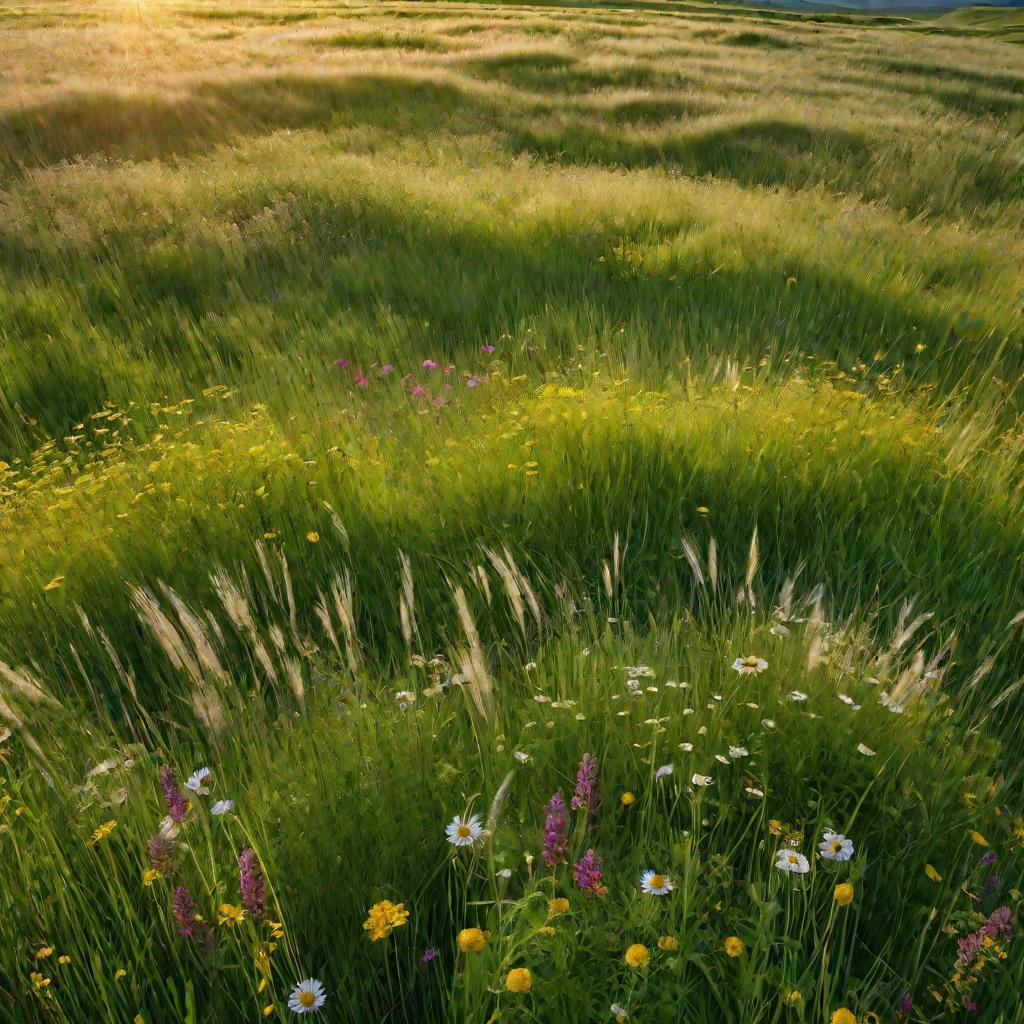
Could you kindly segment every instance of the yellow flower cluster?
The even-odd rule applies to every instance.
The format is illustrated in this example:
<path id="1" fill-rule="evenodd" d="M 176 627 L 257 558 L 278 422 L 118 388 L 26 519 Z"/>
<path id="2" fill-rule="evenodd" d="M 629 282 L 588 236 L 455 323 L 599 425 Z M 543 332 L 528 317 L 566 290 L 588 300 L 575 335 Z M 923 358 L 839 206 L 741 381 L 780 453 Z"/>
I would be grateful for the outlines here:
<path id="1" fill-rule="evenodd" d="M 373 905 L 369 910 L 367 919 L 362 926 L 369 934 L 370 941 L 376 941 L 389 937 L 394 928 L 406 924 L 409 914 L 402 903 L 395 904 L 388 900 L 383 900 Z"/>

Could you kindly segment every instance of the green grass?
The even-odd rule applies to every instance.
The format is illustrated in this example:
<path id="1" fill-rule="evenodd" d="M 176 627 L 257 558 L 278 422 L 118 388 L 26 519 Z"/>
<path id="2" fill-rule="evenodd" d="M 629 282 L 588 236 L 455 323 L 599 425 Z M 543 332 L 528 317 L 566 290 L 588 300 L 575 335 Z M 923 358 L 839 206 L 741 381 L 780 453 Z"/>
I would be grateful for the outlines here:
<path id="1" fill-rule="evenodd" d="M 288 991 L 311 974 L 326 985 L 325 1021 L 577 1022 L 614 1020 L 740 1024 L 889 1021 L 1021 1024 L 1024 981 L 1021 612 L 1024 574 L 1021 406 L 1024 363 L 1024 67 L 1010 12 L 964 11 L 937 18 L 798 12 L 720 4 L 220 3 L 7 4 L 0 17 L 0 645 L 0 1022 L 215 1022 L 290 1018 Z M 601 809 L 572 815 L 567 862 L 549 870 L 540 857 L 546 804 L 557 789 L 570 798 L 583 754 L 597 755 Z M 147 846 L 164 816 L 160 766 L 214 772 L 154 878 Z M 237 856 L 248 845 L 262 864 L 272 927 L 251 912 L 234 928 L 219 907 L 240 904 Z M 1006 905 L 1014 933 L 957 971 L 958 941 Z M 374 943 L 361 925 L 376 900 L 404 902 L 409 921 Z M 445 843 L 446 822 L 469 811 L 491 819 L 490 833 L 466 851 Z M 607 895 L 588 898 L 571 868 L 591 848 L 603 858 Z M 838 864 L 814 856 L 826 827 L 852 837 L 854 859 Z M 181 883 L 202 915 L 195 938 L 181 936 L 171 897 Z M 640 893 L 641 870 L 667 871 L 676 888 L 664 899 Z M 772 866 L 790 841 L 812 860 L 805 877 Z M 460 953 L 455 938 L 467 926 L 491 932 L 484 951 Z M 734 673 L 733 660 L 753 653 L 769 663 L 760 675 Z M 623 955 L 634 942 L 649 947 L 650 964 L 632 970 Z M 529 994 L 504 987 L 514 967 L 533 972 Z M 855 899 L 839 906 L 833 887 L 849 880 Z"/>

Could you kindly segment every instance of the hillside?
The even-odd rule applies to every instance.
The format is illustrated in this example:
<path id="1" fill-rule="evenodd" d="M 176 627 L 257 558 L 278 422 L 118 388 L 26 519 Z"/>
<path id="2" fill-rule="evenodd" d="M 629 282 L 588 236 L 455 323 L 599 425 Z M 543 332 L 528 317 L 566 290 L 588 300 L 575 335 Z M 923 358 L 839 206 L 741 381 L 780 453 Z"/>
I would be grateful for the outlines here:
<path id="1" fill-rule="evenodd" d="M 310 1010 L 326 1021 L 701 1024 L 1023 1024 L 1024 658 L 1024 433 L 1024 57 L 1018 13 L 978 7 L 939 14 L 782 9 L 676 0 L 624 3 L 331 2 L 327 0 L 39 0 L 0 8 L 0 903 L 0 1023 L 281 1021 Z"/>

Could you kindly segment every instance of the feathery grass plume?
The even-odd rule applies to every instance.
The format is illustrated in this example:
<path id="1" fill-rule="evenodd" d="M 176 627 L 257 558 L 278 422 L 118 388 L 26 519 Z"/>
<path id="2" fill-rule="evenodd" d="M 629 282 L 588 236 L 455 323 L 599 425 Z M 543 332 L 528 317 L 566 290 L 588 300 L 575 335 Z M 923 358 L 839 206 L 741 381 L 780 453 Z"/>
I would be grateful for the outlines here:
<path id="1" fill-rule="evenodd" d="M 294 643 L 297 648 L 301 647 L 298 630 L 296 607 L 290 570 L 285 552 L 283 548 L 278 551 L 282 578 L 284 585 L 290 631 Z"/>
<path id="2" fill-rule="evenodd" d="M 350 671 L 354 674 L 357 670 L 360 663 L 354 606 L 354 591 L 351 574 L 347 568 L 342 577 L 336 575 L 331 582 L 331 591 L 335 609 L 346 643 L 346 654 Z"/>
<path id="3" fill-rule="evenodd" d="M 0 692 L 0 717 L 22 740 L 44 764 L 49 763 L 42 749 L 26 727 L 24 721 L 5 699 L 4 695 Z"/>
<path id="4" fill-rule="evenodd" d="M 525 606 L 521 589 L 516 575 L 504 557 L 492 549 L 485 546 L 483 550 L 501 579 L 521 633 L 525 638 L 526 634 Z"/>
<path id="5" fill-rule="evenodd" d="M 204 672 L 222 681 L 226 679 L 227 675 L 217 656 L 209 637 L 201 621 L 196 617 L 173 589 L 160 580 L 159 585 L 164 595 L 171 603 L 177 615 L 180 625 L 190 641 L 198 663 Z"/>
<path id="6" fill-rule="evenodd" d="M 453 587 L 453 596 L 460 622 L 469 645 L 468 654 L 462 657 L 460 666 L 467 683 L 467 688 L 475 707 L 483 719 L 488 720 L 493 711 L 493 689 L 487 669 L 484 655 L 477 630 L 468 606 L 463 587 Z"/>
<path id="7" fill-rule="evenodd" d="M 281 598 L 276 579 L 272 570 L 266 548 L 262 540 L 257 540 L 254 545 L 258 561 L 266 583 L 268 591 L 276 603 L 280 606 Z"/>
<path id="8" fill-rule="evenodd" d="M 262 669 L 272 689 L 276 690 L 280 682 L 277 669 L 269 652 L 261 639 L 253 616 L 248 598 L 221 567 L 211 574 L 211 583 L 217 596 L 229 619 L 241 637 L 247 641 L 257 662 Z"/>
<path id="9" fill-rule="evenodd" d="M 11 690 L 32 703 L 60 706 L 60 702 L 54 697 L 45 691 L 40 680 L 24 668 L 14 669 L 0 659 L 0 677 L 7 682 Z"/>
<path id="10" fill-rule="evenodd" d="M 718 582 L 718 555 L 716 539 L 712 536 L 709 540 L 708 545 L 708 574 L 712 590 L 717 590 Z"/>
<path id="11" fill-rule="evenodd" d="M 682 547 L 684 555 L 689 565 L 695 581 L 700 588 L 704 588 L 706 585 L 704 574 L 702 568 L 699 555 L 689 537 L 684 535 L 681 540 Z"/>
<path id="12" fill-rule="evenodd" d="M 490 806 L 485 826 L 484 833 L 486 840 L 490 841 L 495 834 L 500 814 L 509 792 L 515 775 L 514 770 L 508 772 L 497 790 Z"/>
<path id="13" fill-rule="evenodd" d="M 335 509 L 328 501 L 324 500 L 322 503 L 327 510 L 333 527 L 346 549 L 350 547 L 350 537 L 347 530 Z"/>
<path id="14" fill-rule="evenodd" d="M 161 608 L 155 596 L 148 588 L 131 586 L 130 592 L 138 614 L 142 622 L 148 627 L 160 647 L 177 670 L 186 672 L 195 684 L 202 684 L 203 678 L 199 666 L 175 626 Z"/>
<path id="15" fill-rule="evenodd" d="M 99 629 L 97 633 L 102 646 L 106 652 L 118 676 L 124 684 L 134 701 L 138 704 L 138 693 L 135 678 L 124 666 L 119 657 L 114 646 L 105 630 Z"/>
<path id="16" fill-rule="evenodd" d="M 341 655 L 341 646 L 334 628 L 326 596 L 318 585 L 316 589 L 317 597 L 314 609 L 326 636 L 337 653 Z"/>
<path id="17" fill-rule="evenodd" d="M 492 596 L 489 577 L 484 566 L 480 564 L 476 564 L 471 570 L 471 577 L 484 596 L 489 607 L 492 603 Z"/>
<path id="18" fill-rule="evenodd" d="M 411 652 L 413 648 L 412 642 L 415 635 L 417 641 L 417 646 L 420 646 L 419 635 L 415 614 L 414 583 L 411 570 L 411 564 L 409 558 L 402 550 L 398 551 L 401 568 L 401 588 L 399 598 L 400 624 L 403 637 L 407 651 Z"/>

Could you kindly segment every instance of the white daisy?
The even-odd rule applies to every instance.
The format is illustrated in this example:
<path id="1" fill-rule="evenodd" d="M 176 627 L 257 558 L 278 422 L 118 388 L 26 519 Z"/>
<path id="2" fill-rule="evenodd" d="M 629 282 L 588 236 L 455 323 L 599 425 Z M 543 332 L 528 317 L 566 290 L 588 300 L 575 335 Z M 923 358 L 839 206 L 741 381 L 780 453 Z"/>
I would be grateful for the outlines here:
<path id="1" fill-rule="evenodd" d="M 212 773 L 208 767 L 202 767 L 191 774 L 185 784 L 187 789 L 201 795 L 209 794 L 212 783 Z"/>
<path id="2" fill-rule="evenodd" d="M 472 846 L 481 836 L 483 831 L 479 814 L 475 814 L 465 820 L 456 814 L 453 820 L 446 828 L 446 835 L 448 842 L 457 847 Z"/>
<path id="3" fill-rule="evenodd" d="M 861 709 L 861 705 L 855 702 L 853 698 L 845 694 L 839 694 L 839 698 L 842 702 L 856 711 Z"/>
<path id="4" fill-rule="evenodd" d="M 742 758 L 749 756 L 747 749 L 739 746 L 730 746 L 728 752 L 730 757 L 735 759 Z"/>
<path id="5" fill-rule="evenodd" d="M 674 888 L 670 878 L 664 874 L 660 874 L 652 870 L 648 870 L 643 872 L 641 876 L 641 889 L 646 894 L 657 896 L 664 896 L 669 894 Z"/>
<path id="6" fill-rule="evenodd" d="M 756 798 L 764 798 L 764 792 L 756 787 L 751 787 L 747 786 L 749 787 L 745 787 L 745 792 L 749 795 Z"/>
<path id="7" fill-rule="evenodd" d="M 886 707 L 891 712 L 898 714 L 904 713 L 905 706 L 897 702 L 886 692 L 881 693 L 878 703 Z"/>
<path id="8" fill-rule="evenodd" d="M 211 808 L 211 813 L 214 815 L 221 815 L 232 812 L 235 807 L 234 801 L 230 800 L 219 800 L 214 803 Z"/>
<path id="9" fill-rule="evenodd" d="M 830 830 L 824 830 L 822 841 L 819 845 L 819 850 L 822 857 L 828 860 L 837 861 L 847 861 L 852 857 L 854 850 L 852 841 L 843 835 Z"/>
<path id="10" fill-rule="evenodd" d="M 522 764 L 528 763 L 531 759 L 530 755 L 523 751 L 516 751 L 512 754 L 515 760 Z"/>
<path id="11" fill-rule="evenodd" d="M 765 671 L 768 667 L 767 661 L 755 655 L 736 657 L 732 665 L 733 669 L 740 674 L 756 674 Z"/>
<path id="12" fill-rule="evenodd" d="M 672 774 L 674 770 L 674 765 L 670 763 L 657 768 L 654 779 L 659 780 Z"/>
<path id="13" fill-rule="evenodd" d="M 611 1005 L 610 1010 L 612 1014 L 620 1024 L 629 1018 L 629 1014 L 625 1007 L 616 1002 Z"/>
<path id="14" fill-rule="evenodd" d="M 762 727 L 768 730 L 774 729 L 776 725 L 775 720 L 768 718 L 762 719 L 761 723 Z"/>
<path id="15" fill-rule="evenodd" d="M 180 830 L 178 825 L 170 816 L 166 816 L 161 820 L 158 832 L 161 838 L 168 840 L 174 840 L 178 835 Z"/>
<path id="16" fill-rule="evenodd" d="M 323 985 L 317 979 L 309 978 L 296 985 L 289 996 L 288 1005 L 291 1010 L 298 1014 L 303 1014 L 318 1011 L 326 1001 L 326 995 Z"/>
<path id="17" fill-rule="evenodd" d="M 496 876 L 507 880 L 507 879 L 511 878 L 512 872 L 510 868 L 505 868 L 497 871 Z"/>
<path id="18" fill-rule="evenodd" d="M 692 777 L 691 780 L 692 785 L 699 787 L 707 787 L 712 785 L 713 781 L 712 777 L 695 773 Z"/>
<path id="19" fill-rule="evenodd" d="M 693 744 L 688 742 L 684 742 L 679 744 L 679 749 L 684 752 L 688 753 L 693 751 Z"/>
<path id="20" fill-rule="evenodd" d="M 730 765 L 731 763 L 728 758 L 720 754 L 713 755 L 716 760 L 720 763 L 724 765 Z"/>
<path id="21" fill-rule="evenodd" d="M 864 743 L 859 743 L 857 747 L 858 752 L 865 756 L 875 756 L 876 752 L 868 747 Z"/>
<path id="22" fill-rule="evenodd" d="M 790 692 L 789 697 L 792 700 L 796 702 L 802 702 L 808 700 L 808 695 L 801 691 L 795 690 Z"/>
<path id="23" fill-rule="evenodd" d="M 806 874 L 809 870 L 809 864 L 807 858 L 802 854 L 795 850 L 789 849 L 782 849 L 777 852 L 776 858 L 775 867 L 785 872 L 789 873 Z"/>

